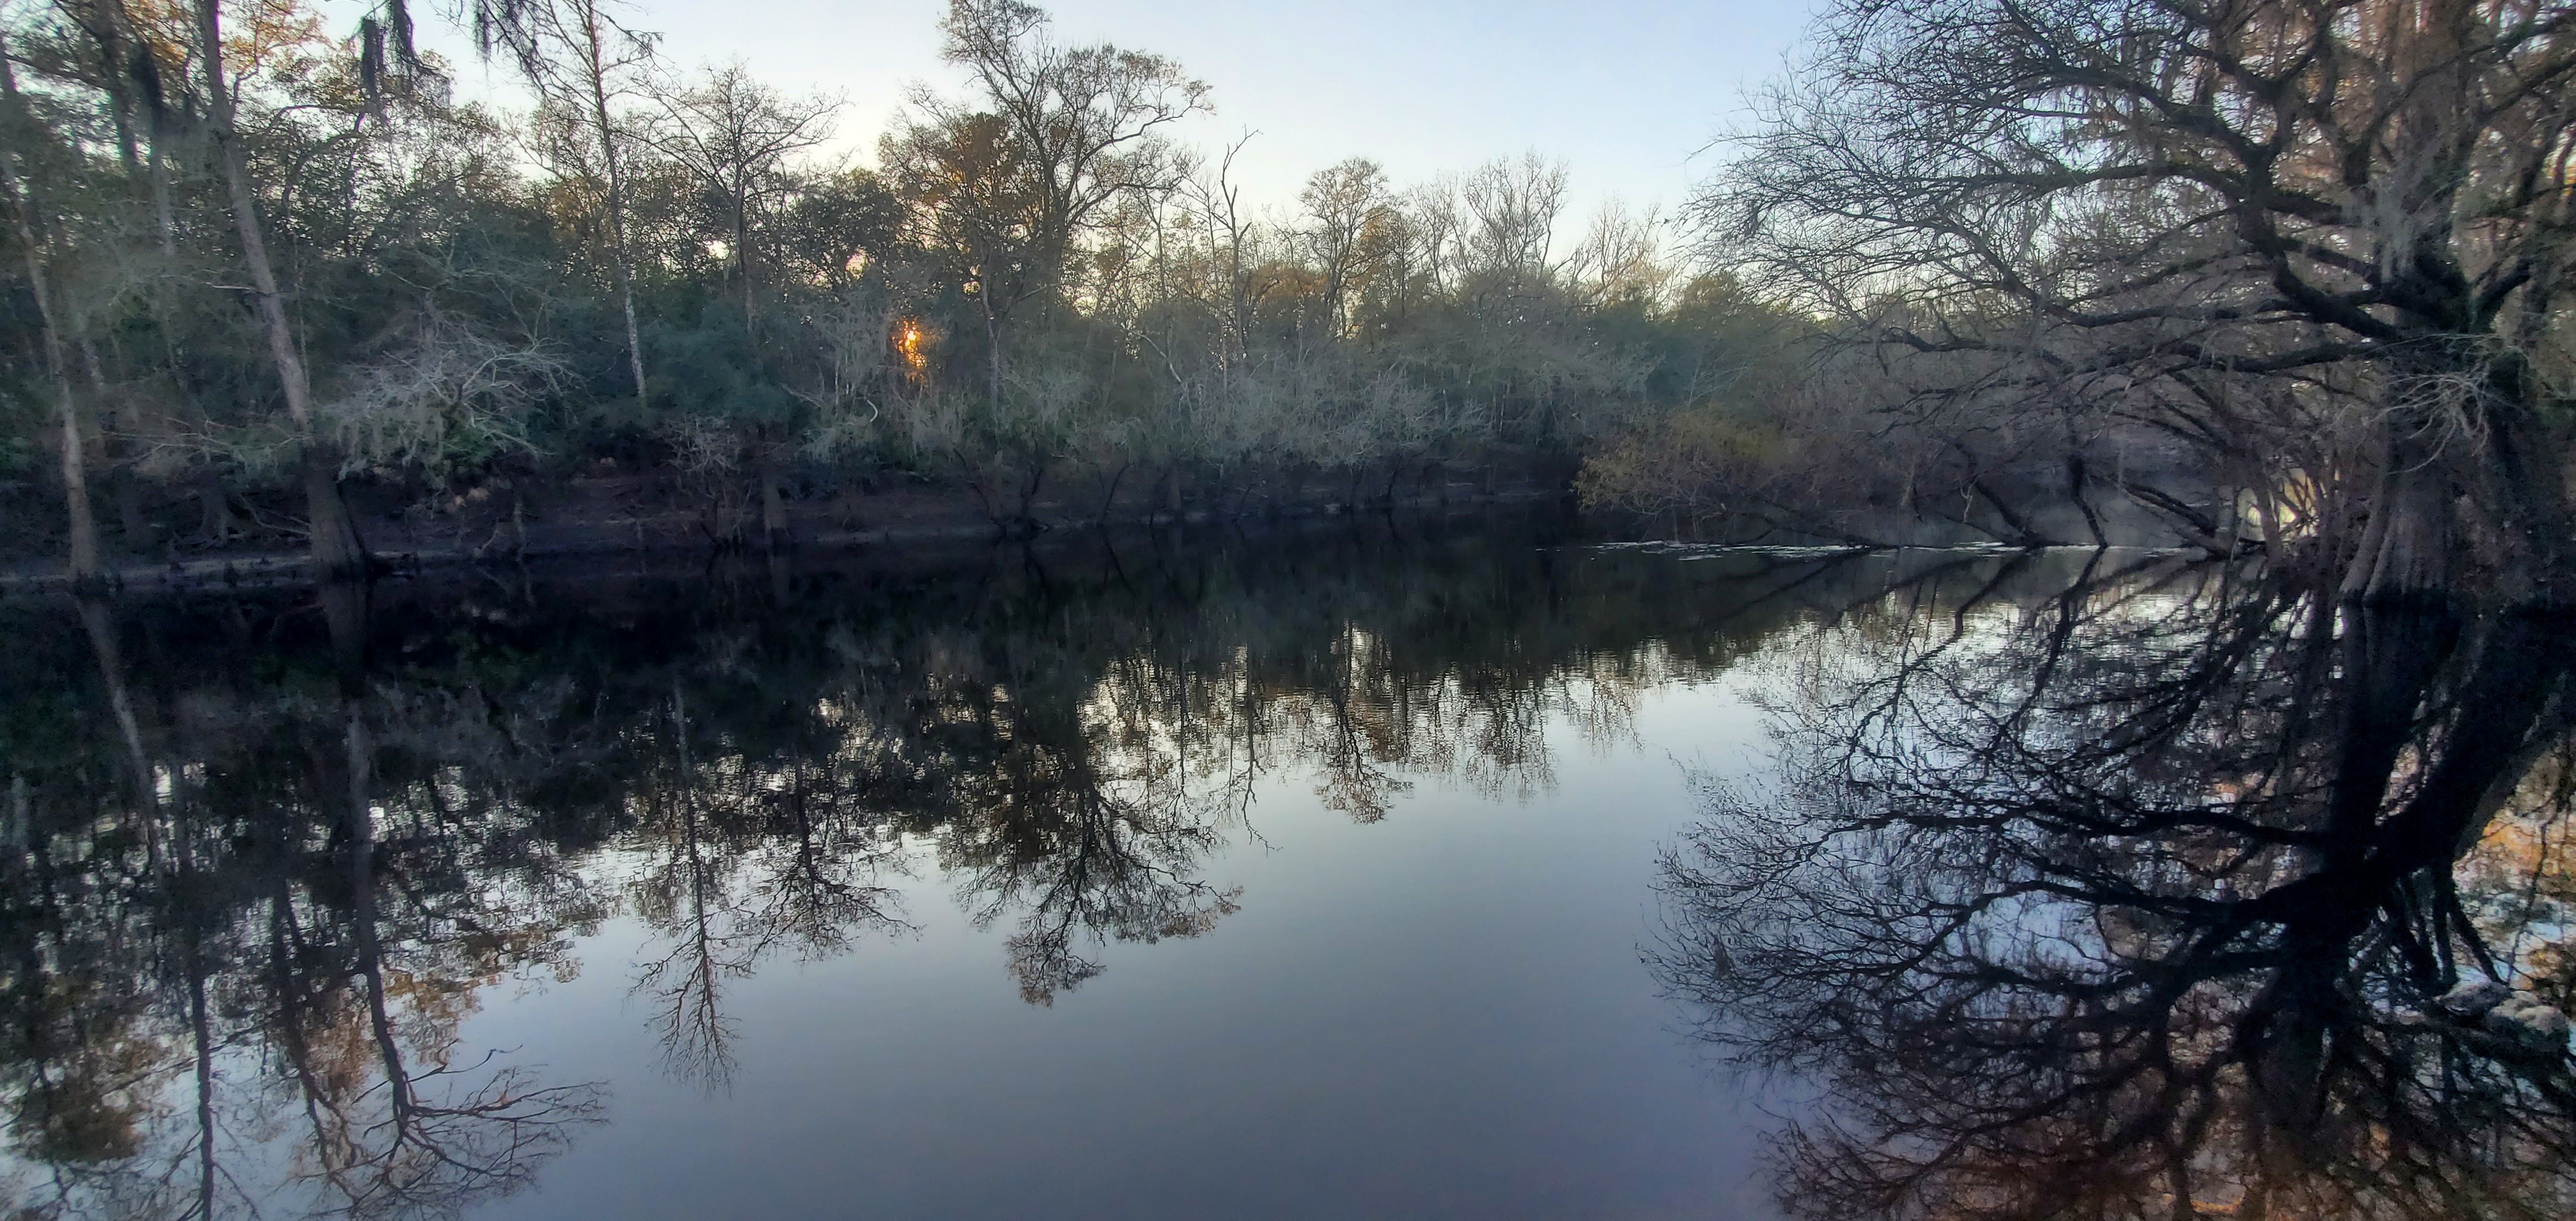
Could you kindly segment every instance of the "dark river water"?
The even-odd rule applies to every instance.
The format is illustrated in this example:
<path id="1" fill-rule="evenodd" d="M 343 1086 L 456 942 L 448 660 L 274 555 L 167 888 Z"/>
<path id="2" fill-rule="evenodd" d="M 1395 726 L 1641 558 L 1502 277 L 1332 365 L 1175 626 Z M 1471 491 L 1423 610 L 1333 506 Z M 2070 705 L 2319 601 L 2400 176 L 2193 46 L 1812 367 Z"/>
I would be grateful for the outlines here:
<path id="1" fill-rule="evenodd" d="M 1780 1217 L 2567 1216 L 2576 1099 L 2566 1047 L 2570 870 L 2564 625 L 2547 615 L 2333 608 L 2287 579 L 2135 552 L 1813 554 L 1592 546 L 1550 531 L 1375 522 L 1261 537 L 1057 539 L 1038 547 L 708 564 L 640 559 L 333 589 L 0 604 L 0 1196 L 23 1217 Z"/>

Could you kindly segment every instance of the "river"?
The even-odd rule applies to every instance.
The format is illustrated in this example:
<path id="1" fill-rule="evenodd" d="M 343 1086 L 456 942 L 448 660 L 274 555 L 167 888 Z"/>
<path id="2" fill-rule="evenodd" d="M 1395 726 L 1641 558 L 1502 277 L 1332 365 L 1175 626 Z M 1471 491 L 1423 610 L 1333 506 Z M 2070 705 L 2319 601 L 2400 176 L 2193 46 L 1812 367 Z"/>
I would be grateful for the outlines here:
<path id="1" fill-rule="evenodd" d="M 239 589 L 109 603 L 7 602 L 1 679 L 0 1088 L 10 1202 L 36 1216 L 907 1217 L 1850 1217 L 1938 1200 L 1959 1216 L 2172 1215 L 2175 1205 L 2320 1215 L 2556 1214 L 2567 1199 L 2571 1102 L 2564 1033 L 2566 870 L 2558 624 L 2509 615 L 2320 619 L 2297 590 L 2151 552 L 1833 552 L 1599 545 L 1547 521 L 1494 526 L 1370 520 L 1259 535 L 1054 537 L 1029 546 L 721 561 L 658 557 L 441 574 L 369 587 Z M 2502 997 L 2440 999 L 2490 973 Z"/>

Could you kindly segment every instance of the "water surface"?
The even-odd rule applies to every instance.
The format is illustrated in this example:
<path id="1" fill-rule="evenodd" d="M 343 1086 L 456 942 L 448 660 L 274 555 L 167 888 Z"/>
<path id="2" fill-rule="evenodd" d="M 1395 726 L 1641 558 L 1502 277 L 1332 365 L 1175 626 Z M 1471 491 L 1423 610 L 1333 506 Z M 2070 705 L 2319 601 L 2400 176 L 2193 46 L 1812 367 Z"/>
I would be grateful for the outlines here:
<path id="1" fill-rule="evenodd" d="M 1830 555 L 1588 547 L 1549 532 L 1372 523 L 1262 538 L 1101 538 L 941 555 L 809 556 L 779 564 L 575 566 L 326 591 L 240 591 L 178 603 L 7 607 L 5 1033 L 9 1189 L 19 1206 L 69 1216 L 1738 1217 L 1863 1214 L 1929 1182 L 1996 1215 L 2050 1215 L 2007 1185 L 2055 1179 L 2144 1216 L 2185 1197 L 2240 1208 L 2288 1154 L 2230 1160 L 2209 1134 L 2377 1124 L 2474 1101 L 2498 1122 L 2422 1135 L 2421 1166 L 2316 1147 L 2298 1182 L 2379 1188 L 2430 1165 L 2453 1194 L 2345 1192 L 2356 1216 L 2464 1199 L 2564 1200 L 2565 1054 L 2431 1006 L 2472 950 L 2443 920 L 2482 921 L 2512 983 L 2550 988 L 2551 852 L 2469 858 L 2465 904 L 2383 902 L 2454 876 L 2408 840 L 2355 872 L 2360 915 L 2201 917 L 2272 882 L 2341 869 L 2301 806 L 2244 797 L 2305 790 L 2281 754 L 2349 759 L 2250 712 L 2303 637 L 2302 601 L 2162 557 L 2095 553 Z M 2481 656 L 2532 656 L 2539 640 L 2408 621 L 2443 637 L 2417 687 L 2475 683 Z M 2491 779 L 2530 767 L 2553 728 L 2493 697 Z M 2181 1073 L 2172 1050 L 2253 1022 L 2250 1051 Z M 2104 821 L 2148 800 L 2229 817 Z M 2137 1164 L 2105 1151 L 2121 1131 L 2175 1151 Z M 2271 1001 L 2325 964 L 2325 1003 Z M 2498 825 L 2549 826 L 2539 799 L 2506 806 Z M 2148 1068 L 2095 1073 L 2123 1048 L 2156 1047 Z M 2388 948 L 2429 919 L 2422 968 Z M 2356 1054 L 2379 1101 L 2354 1110 Z M 2385 790 L 2360 825 L 2405 815 Z M 2153 712 L 2167 732 L 2104 735 Z M 2187 666 L 2232 639 L 2237 663 Z"/>

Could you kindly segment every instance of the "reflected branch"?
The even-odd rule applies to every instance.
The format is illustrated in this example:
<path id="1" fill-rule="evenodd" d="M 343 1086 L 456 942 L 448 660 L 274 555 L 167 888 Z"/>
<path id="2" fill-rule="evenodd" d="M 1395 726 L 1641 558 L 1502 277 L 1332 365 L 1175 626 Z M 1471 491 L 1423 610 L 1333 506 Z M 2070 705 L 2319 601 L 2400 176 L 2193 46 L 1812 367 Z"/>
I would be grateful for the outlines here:
<path id="1" fill-rule="evenodd" d="M 2409 1217 L 2562 1215 L 2576 1188 L 2576 1099 L 2562 1015 L 2530 990 L 2553 933 L 2522 927 L 2500 952 L 2471 917 L 2459 865 L 2500 821 L 2562 825 L 2567 805 L 2515 805 L 2535 765 L 2576 745 L 2564 715 L 2569 625 L 2552 613 L 2322 604 L 2317 593 L 2241 573 L 2204 572 L 2192 583 L 2088 569 L 2052 599 L 1955 617 L 1946 633 L 1909 614 L 1892 635 L 1856 629 L 1817 638 L 1770 703 L 1779 771 L 1766 782 L 1697 781 L 1709 815 L 1662 863 L 1668 927 L 1651 963 L 1715 1051 L 1738 1067 L 1810 1083 L 1824 1098 L 1774 1146 L 1783 1204 L 1798 1216 L 2138 1217 L 2183 1215 Z"/>

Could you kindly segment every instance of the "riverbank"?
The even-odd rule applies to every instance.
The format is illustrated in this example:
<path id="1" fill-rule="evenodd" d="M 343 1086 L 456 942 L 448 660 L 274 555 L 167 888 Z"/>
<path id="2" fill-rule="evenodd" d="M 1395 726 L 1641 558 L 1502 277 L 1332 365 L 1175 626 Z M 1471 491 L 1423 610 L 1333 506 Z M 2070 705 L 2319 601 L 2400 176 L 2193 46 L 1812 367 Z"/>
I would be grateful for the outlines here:
<path id="1" fill-rule="evenodd" d="M 997 519 L 973 488 L 933 484 L 900 485 L 860 496 L 783 501 L 779 530 L 745 528 L 761 521 L 755 509 L 744 522 L 744 507 L 675 487 L 670 480 L 640 477 L 588 477 L 551 485 L 496 483 L 366 516 L 361 525 L 376 564 L 392 575 L 485 564 L 631 555 L 713 555 L 797 551 L 823 552 L 965 544 L 1092 530 L 1317 521 L 1371 514 L 1456 515 L 1507 507 L 1519 513 L 1572 502 L 1565 485 L 1526 479 L 1498 486 L 1450 479 L 1416 479 L 1372 497 L 1316 488 L 1292 499 L 1271 491 L 1179 501 L 1145 497 L 1033 499 L 1023 512 Z M 301 545 L 273 542 L 165 552 L 163 558 L 113 557 L 102 579 L 113 589 L 174 590 L 214 586 L 298 584 L 312 579 Z M 36 559 L 0 566 L 0 591 L 67 589 L 70 575 L 58 559 Z"/>

